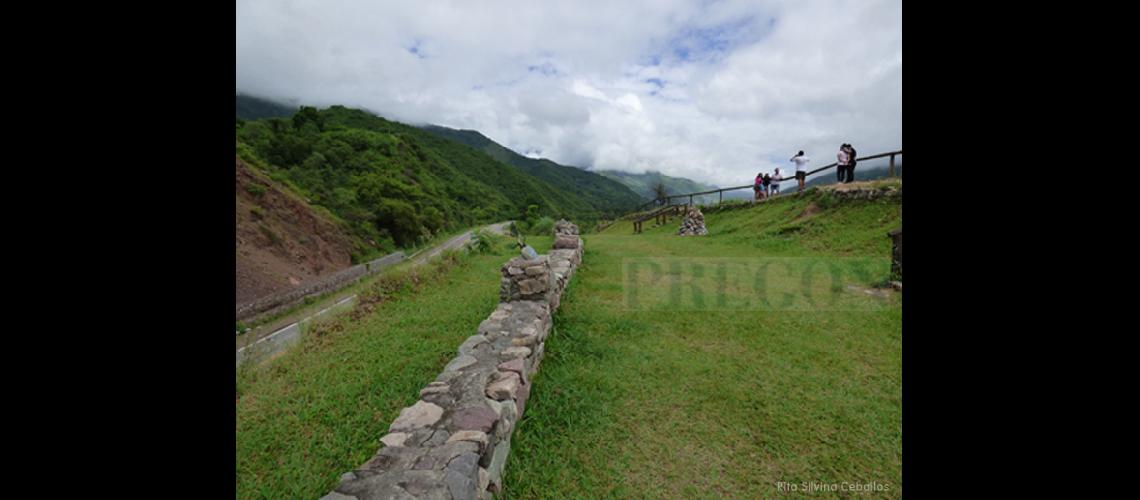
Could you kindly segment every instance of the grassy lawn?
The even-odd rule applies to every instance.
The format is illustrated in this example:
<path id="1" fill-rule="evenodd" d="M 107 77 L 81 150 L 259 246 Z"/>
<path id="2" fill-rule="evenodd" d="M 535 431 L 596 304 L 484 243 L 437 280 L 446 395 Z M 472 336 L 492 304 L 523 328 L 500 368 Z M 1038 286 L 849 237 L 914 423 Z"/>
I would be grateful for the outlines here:
<path id="1" fill-rule="evenodd" d="M 674 237 L 680 219 L 633 236 L 630 222 L 620 222 L 600 234 L 585 236 L 586 257 L 564 297 L 526 413 L 514 436 L 505 474 L 506 498 L 686 498 L 783 496 L 776 483 L 878 483 L 891 489 L 873 496 L 901 497 L 901 298 L 892 292 L 878 299 L 860 291 L 885 280 L 891 243 L 885 234 L 901 222 L 899 201 L 850 201 L 838 204 L 817 193 L 799 198 L 778 199 L 759 207 L 706 214 L 709 237 Z M 637 256 L 678 257 L 691 261 L 769 257 L 832 261 L 857 258 L 873 263 L 868 274 L 844 276 L 844 307 L 786 310 L 756 306 L 739 310 L 663 302 L 665 285 L 644 290 L 646 306 L 631 309 L 624 263 Z M 741 300 L 750 288 L 727 286 L 723 294 Z M 714 272 L 692 281 L 707 290 L 715 287 Z M 814 493 L 823 497 L 853 496 L 849 491 Z"/>
<path id="2" fill-rule="evenodd" d="M 277 359 L 238 374 L 236 438 L 237 454 L 237 498 L 318 498 L 336 486 L 340 475 L 366 461 L 379 448 L 379 440 L 401 409 L 418 400 L 418 391 L 440 372 L 464 339 L 473 334 L 498 302 L 499 266 L 516 253 L 503 238 L 495 255 L 465 255 L 449 270 L 436 260 L 420 269 L 421 285 L 397 290 L 371 312 L 354 320 L 351 313 L 342 314 L 320 329 L 324 335 L 306 335 L 301 343 Z M 527 241 L 541 251 L 550 247 L 552 237 L 530 237 Z M 442 269 L 431 277 L 431 269 Z"/>

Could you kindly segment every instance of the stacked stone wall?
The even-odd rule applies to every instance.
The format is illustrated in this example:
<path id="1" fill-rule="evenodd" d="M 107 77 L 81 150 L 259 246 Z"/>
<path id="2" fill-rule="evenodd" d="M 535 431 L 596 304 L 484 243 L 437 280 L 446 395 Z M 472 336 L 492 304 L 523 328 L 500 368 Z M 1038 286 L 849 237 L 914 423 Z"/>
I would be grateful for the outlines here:
<path id="1" fill-rule="evenodd" d="M 559 307 L 561 296 L 584 254 L 577 226 L 562 219 L 555 224 L 554 250 L 533 260 L 515 256 L 501 267 L 500 304 L 459 347 L 457 353 L 440 374 L 419 392 L 420 400 L 403 410 L 380 440 L 382 447 L 368 462 L 342 476 L 339 485 L 323 499 L 483 499 L 502 491 L 503 468 L 510 450 L 511 436 L 531 394 L 531 380 L 539 368 L 545 352 L 545 341 L 552 331 L 552 317 Z"/>

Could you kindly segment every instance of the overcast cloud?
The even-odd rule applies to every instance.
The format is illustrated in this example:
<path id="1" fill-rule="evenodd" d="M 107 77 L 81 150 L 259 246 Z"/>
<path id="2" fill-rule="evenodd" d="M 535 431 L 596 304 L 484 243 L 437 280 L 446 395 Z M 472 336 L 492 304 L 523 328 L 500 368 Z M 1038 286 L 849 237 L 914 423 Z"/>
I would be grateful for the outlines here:
<path id="1" fill-rule="evenodd" d="M 748 184 L 758 170 L 789 169 L 788 157 L 803 148 L 818 166 L 833 162 L 839 144 L 850 141 L 862 155 L 901 148 L 901 1 L 610 1 L 427 1 L 389 2 L 338 0 L 237 0 L 237 91 L 323 107 L 335 104 L 366 108 L 388 118 L 415 124 L 429 123 L 475 130 L 520 153 L 581 167 L 639 172 L 653 170 L 721 186 Z"/>

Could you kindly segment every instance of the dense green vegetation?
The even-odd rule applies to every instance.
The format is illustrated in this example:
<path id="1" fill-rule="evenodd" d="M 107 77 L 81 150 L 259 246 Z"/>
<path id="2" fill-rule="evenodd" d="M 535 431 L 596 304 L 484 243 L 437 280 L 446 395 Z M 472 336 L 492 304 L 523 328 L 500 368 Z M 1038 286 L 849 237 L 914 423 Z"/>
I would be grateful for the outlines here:
<path id="1" fill-rule="evenodd" d="M 566 206 L 586 211 L 592 215 L 581 220 L 592 220 L 602 217 L 619 215 L 642 202 L 639 195 L 622 183 L 590 171 L 571 166 L 565 166 L 546 159 L 533 159 L 518 154 L 475 131 L 467 130 L 458 130 L 437 126 L 428 126 L 423 129 L 436 135 L 477 149 L 500 161 L 514 166 L 529 174 L 545 181 L 565 195 L 559 202 Z"/>
<path id="2" fill-rule="evenodd" d="M 536 207 L 538 215 L 556 219 L 562 217 L 586 223 L 603 216 L 615 214 L 636 204 L 636 196 L 622 186 L 633 202 L 627 205 L 581 195 L 576 187 L 558 188 L 515 167 L 496 160 L 485 153 L 417 128 L 383 119 L 364 111 L 337 106 L 322 110 L 304 106 L 289 118 L 276 117 L 237 122 L 237 151 L 240 158 L 304 196 L 313 205 L 323 207 L 343 221 L 369 246 L 359 253 L 364 257 L 414 245 L 443 231 L 475 224 L 525 218 L 528 207 Z"/>

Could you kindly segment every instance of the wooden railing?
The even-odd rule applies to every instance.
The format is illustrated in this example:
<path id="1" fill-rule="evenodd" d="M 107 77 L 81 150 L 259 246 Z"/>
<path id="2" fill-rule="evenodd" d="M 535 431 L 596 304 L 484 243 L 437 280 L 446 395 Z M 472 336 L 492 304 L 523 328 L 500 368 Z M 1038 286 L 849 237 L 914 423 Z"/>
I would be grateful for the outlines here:
<path id="1" fill-rule="evenodd" d="M 672 200 L 675 198 L 682 199 L 688 196 L 688 201 L 687 206 L 693 206 L 693 197 L 718 193 L 719 195 L 718 204 L 723 203 L 723 193 L 727 191 L 734 191 L 744 189 L 751 189 L 753 184 L 724 188 L 706 191 L 667 196 L 663 199 L 656 199 L 641 205 L 634 209 L 631 213 L 639 212 L 649 207 L 656 205 L 661 205 L 663 200 L 666 207 L 673 206 Z M 888 157 L 890 158 L 888 170 L 888 176 L 895 177 L 895 156 L 902 156 L 903 150 L 899 150 L 876 154 L 860 158 L 856 158 L 856 162 Z M 810 171 L 805 174 L 805 179 L 810 176 L 828 169 L 836 167 L 838 163 L 832 163 Z M 795 181 L 794 177 L 785 177 L 781 181 Z"/>
<path id="2" fill-rule="evenodd" d="M 638 234 L 642 232 L 642 223 L 647 220 L 651 219 L 655 219 L 655 223 L 659 225 L 667 222 L 670 215 L 679 215 L 685 207 L 684 205 L 676 204 L 664 207 L 644 215 L 637 217 L 632 220 L 634 227 L 634 231 Z"/>

